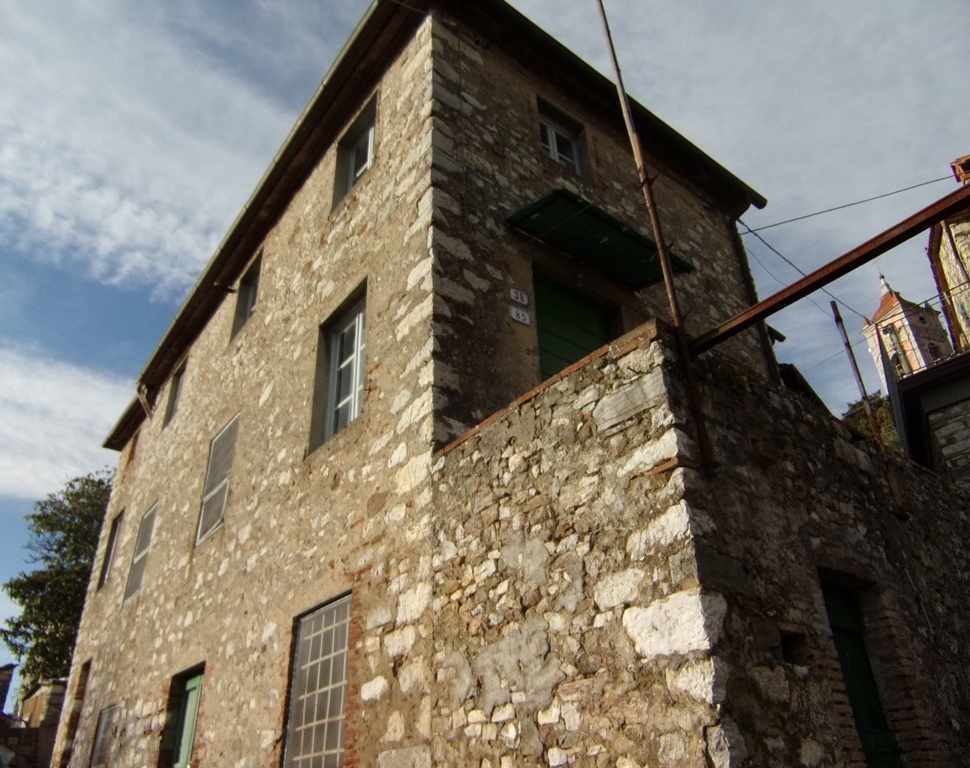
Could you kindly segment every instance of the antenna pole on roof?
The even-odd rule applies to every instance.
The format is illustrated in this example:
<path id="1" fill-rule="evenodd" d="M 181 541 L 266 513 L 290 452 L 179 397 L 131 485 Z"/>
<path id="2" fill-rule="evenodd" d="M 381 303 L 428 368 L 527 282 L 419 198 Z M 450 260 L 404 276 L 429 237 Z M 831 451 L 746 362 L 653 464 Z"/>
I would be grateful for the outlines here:
<path id="1" fill-rule="evenodd" d="M 655 240 L 660 262 L 678 349 L 684 369 L 687 392 L 695 422 L 698 440 L 704 464 L 711 464 L 713 459 L 712 449 L 701 404 L 694 372 L 690 347 L 683 325 L 683 321 L 674 283 L 671 264 L 649 176 L 639 135 L 636 128 L 622 76 L 603 0 L 596 0 L 599 10 L 616 79 L 616 88 L 635 161 L 653 235 Z"/>

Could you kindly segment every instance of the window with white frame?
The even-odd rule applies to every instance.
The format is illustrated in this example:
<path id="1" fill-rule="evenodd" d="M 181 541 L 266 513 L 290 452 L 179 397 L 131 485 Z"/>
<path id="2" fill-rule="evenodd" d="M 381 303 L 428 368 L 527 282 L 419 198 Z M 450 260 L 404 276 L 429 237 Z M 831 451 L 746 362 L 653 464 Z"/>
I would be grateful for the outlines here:
<path id="1" fill-rule="evenodd" d="M 351 600 L 349 595 L 321 607 L 297 620 L 290 689 L 284 758 L 284 768 L 342 768 L 344 761 L 345 710 Z"/>
<path id="2" fill-rule="evenodd" d="M 202 541 L 222 523 L 227 496 L 238 426 L 238 414 L 213 438 L 210 444 L 209 460 L 207 469 L 197 535 L 197 543 Z"/>
<path id="3" fill-rule="evenodd" d="M 157 506 L 157 504 L 142 516 L 138 531 L 131 565 L 124 595 L 125 600 L 135 595 L 141 588 L 144 573 L 151 544 Z"/>
<path id="4" fill-rule="evenodd" d="M 344 428 L 362 413 L 365 387 L 366 332 L 365 327 L 365 299 L 362 290 L 356 293 L 334 317 L 320 328 L 311 432 L 311 448 L 315 447 Z"/>
<path id="5" fill-rule="evenodd" d="M 337 170 L 334 189 L 334 204 L 338 203 L 363 177 L 365 173 L 373 164 L 375 148 L 376 97 L 370 100 L 338 143 L 337 152 Z"/>
<path id="6" fill-rule="evenodd" d="M 540 136 L 542 149 L 547 156 L 577 174 L 582 173 L 583 159 L 583 129 L 581 125 L 544 102 L 538 100 Z"/>

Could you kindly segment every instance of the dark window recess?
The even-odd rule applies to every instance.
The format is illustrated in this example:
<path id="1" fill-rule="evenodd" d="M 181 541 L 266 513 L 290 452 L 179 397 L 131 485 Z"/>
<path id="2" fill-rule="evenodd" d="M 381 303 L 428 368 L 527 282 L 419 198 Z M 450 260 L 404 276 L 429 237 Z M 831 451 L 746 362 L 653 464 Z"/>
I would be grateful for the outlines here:
<path id="1" fill-rule="evenodd" d="M 618 307 L 601 302 L 537 275 L 534 279 L 535 306 L 541 379 L 545 380 L 617 337 L 621 329 L 620 311 Z"/>
<path id="2" fill-rule="evenodd" d="M 781 630 L 780 635 L 781 653 L 784 661 L 790 664 L 803 666 L 808 665 L 810 660 L 808 654 L 807 639 L 804 633 L 800 632 Z"/>
<path id="3" fill-rule="evenodd" d="M 856 726 L 869 768 L 902 768 L 895 740 L 886 718 L 864 640 L 864 623 L 854 590 L 839 585 L 823 584 L 822 589 L 829 621 Z"/>
<path id="4" fill-rule="evenodd" d="M 124 512 L 122 511 L 112 520 L 104 555 L 101 566 L 97 587 L 99 590 L 103 587 L 107 580 L 111 566 L 116 546 L 121 523 Z"/>
<path id="5" fill-rule="evenodd" d="M 167 706 L 167 714 L 158 761 L 159 768 L 170 766 L 174 768 L 188 768 L 191 764 L 199 708 L 203 681 L 203 666 L 179 675 L 172 679 Z"/>
<path id="6" fill-rule="evenodd" d="M 261 266 L 261 255 L 255 259 L 239 282 L 232 332 L 233 337 L 239 332 L 253 314 L 256 307 Z"/>
<path id="7" fill-rule="evenodd" d="M 374 163 L 375 142 L 376 96 L 365 106 L 338 143 L 333 202 L 334 207 L 346 196 L 348 192 L 362 180 L 366 172 Z"/>
<path id="8" fill-rule="evenodd" d="M 184 376 L 186 369 L 186 363 L 183 362 L 181 366 L 176 370 L 171 379 L 167 404 L 163 422 L 163 426 L 167 425 L 174 417 L 178 410 Z"/>

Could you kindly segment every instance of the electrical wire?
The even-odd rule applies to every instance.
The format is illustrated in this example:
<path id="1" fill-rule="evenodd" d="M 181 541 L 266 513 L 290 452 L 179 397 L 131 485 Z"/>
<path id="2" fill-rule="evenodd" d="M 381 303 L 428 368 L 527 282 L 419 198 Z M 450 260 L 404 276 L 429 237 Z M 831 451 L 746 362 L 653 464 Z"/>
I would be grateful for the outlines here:
<path id="1" fill-rule="evenodd" d="M 830 208 L 780 221 L 749 230 L 752 234 L 758 232 L 775 227 L 852 207 L 884 198 L 924 186 L 953 178 L 949 175 L 942 177 L 923 182 L 885 193 L 864 199 L 844 204 Z"/>
<path id="2" fill-rule="evenodd" d="M 808 275 L 801 268 L 764 239 L 760 234 L 750 228 L 746 223 L 739 219 L 738 223 L 745 228 L 746 232 L 741 234 L 752 234 L 767 248 L 800 274 L 804 277 Z M 823 287 L 820 290 L 834 300 L 837 301 L 859 317 L 865 320 L 867 319 L 865 315 L 834 295 L 827 289 Z M 828 313 L 822 310 L 827 316 Z"/>

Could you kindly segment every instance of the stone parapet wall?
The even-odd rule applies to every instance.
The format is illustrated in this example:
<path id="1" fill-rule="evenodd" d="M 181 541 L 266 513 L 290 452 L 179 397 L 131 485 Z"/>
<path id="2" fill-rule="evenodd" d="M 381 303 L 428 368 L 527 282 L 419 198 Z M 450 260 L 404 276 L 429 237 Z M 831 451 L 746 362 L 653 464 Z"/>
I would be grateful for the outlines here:
<path id="1" fill-rule="evenodd" d="M 528 396 L 443 453 L 435 466 L 434 653 L 437 683 L 434 714 L 434 764 L 478 766 L 705 766 L 705 754 L 727 751 L 734 727 L 716 715 L 724 694 L 721 666 L 714 652 L 725 628 L 726 601 L 698 581 L 693 540 L 705 521 L 692 513 L 684 494 L 684 469 L 671 468 L 691 449 L 681 411 L 679 389 L 669 353 L 657 342 L 624 347 L 622 339 L 615 348 Z"/>
<path id="2" fill-rule="evenodd" d="M 865 764 L 821 593 L 822 581 L 856 589 L 882 704 L 907 766 L 958 765 L 959 735 L 969 727 L 970 681 L 957 653 L 967 628 L 970 573 L 960 552 L 970 530 L 970 498 L 912 463 L 886 459 L 819 408 L 709 354 L 700 368 L 704 407 L 718 464 L 702 469 L 669 339 L 647 327 L 595 354 L 501 411 L 441 453 L 435 466 L 433 646 L 437 687 L 433 719 L 433 765 L 725 766 L 860 766 Z"/>

